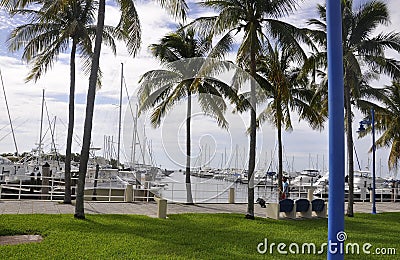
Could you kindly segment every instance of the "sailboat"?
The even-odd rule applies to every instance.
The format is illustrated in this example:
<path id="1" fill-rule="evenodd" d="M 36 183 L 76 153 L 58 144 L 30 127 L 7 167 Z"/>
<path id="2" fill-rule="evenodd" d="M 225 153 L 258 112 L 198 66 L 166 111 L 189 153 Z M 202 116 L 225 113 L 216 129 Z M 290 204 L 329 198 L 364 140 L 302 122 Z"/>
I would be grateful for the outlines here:
<path id="1" fill-rule="evenodd" d="M 137 119 L 138 117 L 137 106 L 135 115 L 130 102 L 129 107 L 132 114 L 133 122 L 133 129 L 131 155 L 129 162 L 122 163 L 121 153 L 122 145 L 121 141 L 122 133 L 122 102 L 124 86 L 124 67 L 122 62 L 121 64 L 121 76 L 119 98 L 118 132 L 117 147 L 116 152 L 114 149 L 114 138 L 104 137 L 103 153 L 104 157 L 99 160 L 94 160 L 93 166 L 88 171 L 88 177 L 92 180 L 88 180 L 87 191 L 86 189 L 85 194 L 92 194 L 94 190 L 99 190 L 103 187 L 108 187 L 105 189 L 111 189 L 116 192 L 119 189 L 125 189 L 129 185 L 134 185 L 135 189 L 140 190 L 138 189 L 152 190 L 157 176 L 162 172 L 158 167 L 152 166 L 152 163 L 148 164 L 145 161 L 146 142 L 140 139 L 138 134 Z M 142 160 L 141 164 L 137 158 L 138 153 Z M 110 180 L 104 183 L 100 181 L 102 179 L 108 179 Z M 100 164 L 96 174 L 96 169 L 95 164 Z M 116 163 L 112 166 L 108 162 L 114 161 Z M 95 183 L 94 179 L 99 179 L 99 181 Z"/>

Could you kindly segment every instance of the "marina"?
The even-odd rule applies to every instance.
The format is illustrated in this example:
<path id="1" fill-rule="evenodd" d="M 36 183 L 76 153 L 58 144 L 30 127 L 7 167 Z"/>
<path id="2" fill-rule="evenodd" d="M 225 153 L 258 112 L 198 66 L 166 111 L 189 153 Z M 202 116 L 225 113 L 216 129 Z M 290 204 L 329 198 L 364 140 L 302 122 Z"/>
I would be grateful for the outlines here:
<path id="1" fill-rule="evenodd" d="M 185 174 L 181 171 L 173 171 L 144 165 L 140 168 L 123 170 L 104 167 L 88 167 L 85 189 L 85 200 L 132 202 L 137 201 L 153 201 L 155 196 L 165 199 L 170 203 L 186 203 L 186 193 Z M 33 167 L 28 164 L 13 163 L 2 157 L 0 185 L 0 199 L 16 199 L 20 200 L 27 199 L 63 200 L 64 192 L 64 177 L 61 168 L 47 165 L 48 170 L 51 174 L 43 174 L 43 167 Z M 194 172 L 191 177 L 191 182 L 193 201 L 198 204 L 207 203 L 229 203 L 230 197 L 234 197 L 234 203 L 247 203 L 247 193 L 248 183 L 246 179 L 245 172 L 238 174 L 239 170 L 229 170 L 209 169 L 202 171 Z M 318 171 L 307 169 L 301 172 L 288 174 L 289 178 L 289 195 L 290 199 L 307 198 L 311 192 L 314 198 L 328 199 L 329 185 L 327 173 L 321 175 Z M 255 177 L 255 202 L 259 197 L 268 203 L 278 201 L 278 194 L 276 174 L 269 172 L 263 173 L 260 169 Z M 376 201 L 384 202 L 399 201 L 399 180 L 378 178 L 376 182 Z M 368 171 L 355 171 L 354 186 L 354 201 L 370 201 L 372 179 Z M 78 172 L 74 171 L 72 181 L 72 196 L 74 200 Z M 346 183 L 346 197 L 348 188 Z"/>

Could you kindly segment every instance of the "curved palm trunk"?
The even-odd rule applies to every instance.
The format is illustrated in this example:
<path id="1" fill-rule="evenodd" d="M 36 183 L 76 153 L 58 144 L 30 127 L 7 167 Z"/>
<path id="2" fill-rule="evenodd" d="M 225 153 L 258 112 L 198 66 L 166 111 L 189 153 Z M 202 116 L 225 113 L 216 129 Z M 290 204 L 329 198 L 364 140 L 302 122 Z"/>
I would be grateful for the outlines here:
<path id="1" fill-rule="evenodd" d="M 89 157 L 89 152 L 91 139 L 92 123 L 93 118 L 96 89 L 97 78 L 99 67 L 99 62 L 101 49 L 102 39 L 102 34 L 104 26 L 105 8 L 105 0 L 100 0 L 99 3 L 98 17 L 96 33 L 94 52 L 92 60 L 91 71 L 89 81 L 89 85 L 87 97 L 86 114 L 84 128 L 83 142 L 80 159 L 79 175 L 77 192 L 76 201 L 75 214 L 75 218 L 83 219 L 85 218 L 84 209 L 84 193 L 85 179 L 87 170 L 87 166 Z"/>
<path id="2" fill-rule="evenodd" d="M 250 219 L 254 219 L 254 174 L 256 155 L 256 107 L 255 84 L 254 80 L 256 75 L 256 55 L 253 48 L 250 53 L 250 72 L 253 79 L 251 81 L 250 104 L 251 102 L 250 115 L 250 136 L 249 153 L 248 176 L 248 205 L 247 209 L 246 218 Z"/>
<path id="3" fill-rule="evenodd" d="M 349 189 L 348 194 L 348 199 L 347 216 L 352 217 L 354 216 L 353 208 L 354 198 L 354 171 L 353 148 L 352 125 L 351 105 L 350 94 L 349 86 L 345 86 L 345 98 L 346 120 L 346 130 L 347 150 L 348 158 L 347 156 L 348 164 L 348 185 Z"/>
<path id="4" fill-rule="evenodd" d="M 191 185 L 190 168 L 191 160 L 190 155 L 191 157 L 191 124 L 190 126 L 191 120 L 191 98 L 189 90 L 188 92 L 187 115 L 186 122 L 186 168 L 185 173 L 186 181 L 185 179 L 187 198 L 187 204 L 193 204 L 193 200 L 192 196 Z"/>
<path id="5" fill-rule="evenodd" d="M 66 146 L 65 169 L 65 187 L 64 204 L 71 204 L 71 157 L 72 141 L 74 125 L 74 106 L 75 84 L 75 61 L 76 47 L 77 43 L 75 37 L 73 40 L 70 57 L 70 82 L 69 105 L 69 120 L 68 125 L 67 142 Z"/>

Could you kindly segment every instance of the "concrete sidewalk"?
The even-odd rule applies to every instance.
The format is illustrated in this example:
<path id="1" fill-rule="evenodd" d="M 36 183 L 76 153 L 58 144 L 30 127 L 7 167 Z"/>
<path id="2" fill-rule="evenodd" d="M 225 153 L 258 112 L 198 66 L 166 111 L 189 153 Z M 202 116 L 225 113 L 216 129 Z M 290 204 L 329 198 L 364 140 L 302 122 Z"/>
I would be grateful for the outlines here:
<path id="1" fill-rule="evenodd" d="M 25 200 L 0 200 L 0 214 L 74 214 L 75 209 L 74 205 L 68 205 L 55 201 Z M 85 202 L 85 214 L 127 214 L 146 215 L 152 217 L 157 217 L 157 204 L 154 202 L 138 202 L 130 203 L 108 202 Z M 203 204 L 189 205 L 174 203 L 169 203 L 168 206 L 167 214 L 194 213 L 233 213 L 246 214 L 247 204 Z M 400 203 L 392 203 L 388 202 L 380 203 L 376 203 L 377 213 L 388 212 L 400 212 Z M 368 202 L 358 202 L 354 204 L 354 212 L 370 213 L 372 210 L 372 204 Z M 255 216 L 261 217 L 265 217 L 265 209 L 255 203 Z"/>

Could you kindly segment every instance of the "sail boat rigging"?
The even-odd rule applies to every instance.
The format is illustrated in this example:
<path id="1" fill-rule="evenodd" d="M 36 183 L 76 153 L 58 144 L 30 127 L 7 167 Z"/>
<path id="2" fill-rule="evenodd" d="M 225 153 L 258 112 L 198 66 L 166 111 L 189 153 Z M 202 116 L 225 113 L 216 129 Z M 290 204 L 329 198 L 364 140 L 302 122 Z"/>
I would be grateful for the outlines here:
<path id="1" fill-rule="evenodd" d="M 123 63 L 121 63 L 121 77 L 120 92 L 119 109 L 119 119 L 118 136 L 118 140 L 117 157 L 117 167 L 119 170 L 120 162 L 120 157 L 121 139 L 121 128 L 122 110 L 122 99 L 123 81 L 124 76 L 123 71 Z"/>
<path id="2" fill-rule="evenodd" d="M 10 125 L 13 138 L 15 148 L 16 152 L 16 155 L 18 155 L 18 149 L 15 136 L 14 129 L 13 127 L 10 113 L 7 99 L 5 89 L 5 87 L 1 71 L 1 68 L 0 71 L 0 80 L 1 78 L 2 85 L 4 96 L 6 106 L 9 120 Z"/>

